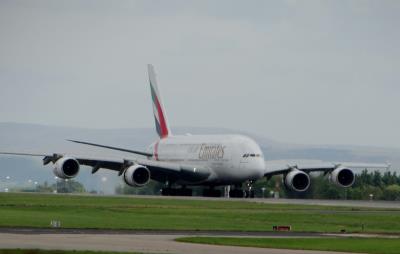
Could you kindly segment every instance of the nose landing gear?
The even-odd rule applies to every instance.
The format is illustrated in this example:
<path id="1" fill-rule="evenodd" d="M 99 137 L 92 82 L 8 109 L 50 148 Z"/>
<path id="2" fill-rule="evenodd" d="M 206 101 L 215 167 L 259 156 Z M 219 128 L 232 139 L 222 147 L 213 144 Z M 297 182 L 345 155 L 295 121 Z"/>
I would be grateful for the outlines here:
<path id="1" fill-rule="evenodd" d="M 245 192 L 245 197 L 248 198 L 254 198 L 255 196 L 254 190 L 252 184 L 253 186 L 254 181 L 251 181 L 251 180 L 247 182 L 247 188 Z"/>

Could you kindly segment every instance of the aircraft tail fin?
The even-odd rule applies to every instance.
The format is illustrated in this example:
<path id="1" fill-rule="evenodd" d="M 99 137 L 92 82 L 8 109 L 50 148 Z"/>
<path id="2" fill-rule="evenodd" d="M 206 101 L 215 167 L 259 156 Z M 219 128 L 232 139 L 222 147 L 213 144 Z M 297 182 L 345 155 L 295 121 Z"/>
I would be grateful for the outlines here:
<path id="1" fill-rule="evenodd" d="M 161 99 L 157 84 L 156 77 L 154 70 L 154 67 L 150 64 L 149 63 L 148 68 L 149 80 L 153 105 L 153 110 L 155 121 L 156 129 L 158 134 L 160 138 L 164 138 L 170 136 L 171 132 L 169 126 L 165 109 Z"/>

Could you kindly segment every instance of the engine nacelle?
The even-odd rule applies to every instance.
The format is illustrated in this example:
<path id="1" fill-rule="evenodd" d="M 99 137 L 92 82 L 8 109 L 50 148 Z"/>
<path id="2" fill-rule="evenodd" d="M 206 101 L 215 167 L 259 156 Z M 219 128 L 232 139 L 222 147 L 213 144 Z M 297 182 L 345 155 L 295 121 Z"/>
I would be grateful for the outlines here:
<path id="1" fill-rule="evenodd" d="M 80 165 L 78 161 L 76 159 L 68 157 L 63 157 L 56 161 L 54 165 L 53 173 L 58 177 L 62 179 L 70 179 L 76 177 L 78 174 L 80 169 Z"/>
<path id="2" fill-rule="evenodd" d="M 125 183 L 133 187 L 141 187 L 147 184 L 150 180 L 150 172 L 146 167 L 141 165 L 136 164 L 132 166 L 125 170 L 124 175 L 124 179 Z"/>
<path id="3" fill-rule="evenodd" d="M 350 187 L 354 184 L 355 180 L 355 176 L 354 172 L 351 169 L 340 167 L 332 171 L 332 172 L 330 175 L 330 180 L 335 184 L 340 187 Z"/>
<path id="4" fill-rule="evenodd" d="M 287 174 L 284 180 L 285 186 L 290 189 L 297 192 L 303 192 L 307 190 L 309 188 L 310 184 L 310 179 L 309 175 L 302 171 L 298 170 L 293 170 Z"/>

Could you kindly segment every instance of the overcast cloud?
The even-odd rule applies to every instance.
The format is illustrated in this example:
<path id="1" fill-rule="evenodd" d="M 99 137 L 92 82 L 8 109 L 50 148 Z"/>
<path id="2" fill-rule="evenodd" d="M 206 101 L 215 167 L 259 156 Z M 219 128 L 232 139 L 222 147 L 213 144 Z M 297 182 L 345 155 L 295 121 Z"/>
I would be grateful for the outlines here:
<path id="1" fill-rule="evenodd" d="M 0 121 L 24 122 L 54 125 L 102 128 L 153 127 L 152 109 L 145 64 L 150 63 L 155 65 L 161 92 L 172 126 L 226 127 L 261 134 L 279 141 L 310 144 L 349 144 L 400 147 L 400 48 L 400 1 L 140 1 L 2 1 L 0 7 Z"/>

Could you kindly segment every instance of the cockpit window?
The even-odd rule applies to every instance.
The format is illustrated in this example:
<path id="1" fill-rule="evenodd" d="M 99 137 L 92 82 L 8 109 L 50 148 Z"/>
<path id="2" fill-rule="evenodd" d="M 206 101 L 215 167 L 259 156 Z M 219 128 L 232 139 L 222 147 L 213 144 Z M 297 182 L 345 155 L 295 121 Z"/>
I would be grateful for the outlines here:
<path id="1" fill-rule="evenodd" d="M 248 153 L 246 154 L 245 154 L 241 157 L 245 158 L 252 157 L 262 157 L 261 154 L 255 154 L 251 153 L 253 154 Z"/>

